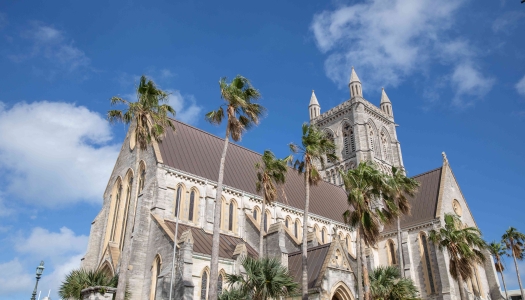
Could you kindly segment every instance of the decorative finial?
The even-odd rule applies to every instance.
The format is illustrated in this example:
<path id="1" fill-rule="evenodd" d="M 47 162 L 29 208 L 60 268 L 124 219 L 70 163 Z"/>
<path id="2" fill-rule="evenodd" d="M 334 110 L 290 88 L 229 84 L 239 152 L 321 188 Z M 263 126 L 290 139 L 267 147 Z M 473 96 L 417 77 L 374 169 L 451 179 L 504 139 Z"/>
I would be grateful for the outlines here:
<path id="1" fill-rule="evenodd" d="M 445 152 L 442 152 L 443 160 L 444 163 L 447 164 L 448 164 L 448 160 Z"/>

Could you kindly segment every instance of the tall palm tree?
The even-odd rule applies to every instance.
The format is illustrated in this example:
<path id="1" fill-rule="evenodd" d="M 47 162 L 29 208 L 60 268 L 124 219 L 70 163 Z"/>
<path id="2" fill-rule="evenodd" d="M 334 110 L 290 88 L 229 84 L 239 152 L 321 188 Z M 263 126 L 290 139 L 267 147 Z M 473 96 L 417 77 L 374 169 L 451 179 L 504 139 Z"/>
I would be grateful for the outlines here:
<path id="1" fill-rule="evenodd" d="M 259 194 L 263 190 L 263 198 L 260 228 L 259 253 L 259 257 L 264 257 L 263 252 L 263 238 L 265 230 L 266 204 L 271 205 L 277 196 L 277 190 L 276 185 L 283 184 L 285 183 L 286 173 L 288 168 L 286 164 L 292 159 L 291 155 L 283 159 L 277 159 L 271 150 L 265 150 L 261 158 L 261 161 L 256 163 L 254 167 L 258 170 L 257 175 L 256 189 Z"/>
<path id="2" fill-rule="evenodd" d="M 309 201 L 310 195 L 310 185 L 316 185 L 322 179 L 317 164 L 318 162 L 323 169 L 326 158 L 331 161 L 339 160 L 335 154 L 335 145 L 331 140 L 324 132 L 320 130 L 314 125 L 304 123 L 302 126 L 302 139 L 301 146 L 291 143 L 290 146 L 292 153 L 297 154 L 301 157 L 294 162 L 294 168 L 300 173 L 304 174 L 305 184 L 305 203 L 303 223 L 302 250 L 302 296 L 303 300 L 308 300 L 307 264 L 307 245 Z"/>
<path id="3" fill-rule="evenodd" d="M 100 270 L 95 270 L 77 269 L 72 271 L 66 276 L 59 289 L 59 294 L 61 298 L 65 299 L 78 300 L 82 300 L 81 291 L 89 287 L 110 287 L 114 288 L 118 286 L 119 279 L 119 275 L 109 276 L 104 272 Z M 125 298 L 129 298 L 129 293 L 127 293 Z"/>
<path id="4" fill-rule="evenodd" d="M 413 300 L 418 299 L 418 291 L 412 279 L 401 277 L 399 269 L 393 266 L 381 266 L 374 269 L 370 274 L 371 296 L 372 300 Z"/>
<path id="5" fill-rule="evenodd" d="M 242 265 L 246 271 L 246 275 L 238 274 L 227 274 L 226 279 L 231 289 L 235 284 L 242 297 L 239 299 L 251 299 L 255 300 L 278 299 L 282 296 L 287 296 L 293 294 L 299 285 L 293 280 L 292 276 L 288 273 L 288 269 L 280 263 L 280 261 L 274 258 L 262 258 L 256 259 L 251 257 L 247 257 L 242 261 Z"/>
<path id="6" fill-rule="evenodd" d="M 368 268 L 366 262 L 365 247 L 376 245 L 380 232 L 381 225 L 390 222 L 396 215 L 398 210 L 396 205 L 391 198 L 385 197 L 382 204 L 379 200 L 382 195 L 387 193 L 389 188 L 386 175 L 378 170 L 372 162 L 364 161 L 359 164 L 355 169 L 351 169 L 342 175 L 347 195 L 347 201 L 350 208 L 343 213 L 344 221 L 352 227 L 357 229 L 357 233 L 359 241 L 358 250 L 358 265 L 361 267 L 362 279 L 358 275 L 358 287 L 360 295 L 363 294 L 363 299 L 370 300 L 370 285 L 368 273 Z M 360 281 L 364 281 L 362 285 Z M 364 288 L 364 292 L 360 291 Z"/>
<path id="7" fill-rule="evenodd" d="M 514 257 L 513 258 L 515 266 L 522 299 L 525 299 L 524 291 L 523 290 L 517 262 L 517 260 L 523 260 L 524 256 L 524 250 L 525 234 L 521 233 L 515 227 L 510 227 L 505 233 L 502 237 L 502 242 L 505 243 L 506 247 L 511 253 L 506 255 Z"/>
<path id="8" fill-rule="evenodd" d="M 221 96 L 225 103 L 216 110 L 206 114 L 206 120 L 213 124 L 218 125 L 222 123 L 222 121 L 226 116 L 226 131 L 220 163 L 215 203 L 211 261 L 210 270 L 209 299 L 213 300 L 217 299 L 218 265 L 219 253 L 220 221 L 221 211 L 221 197 L 222 197 L 225 160 L 230 137 L 235 141 L 239 141 L 245 131 L 254 125 L 258 124 L 261 117 L 265 110 L 260 104 L 254 102 L 260 98 L 260 94 L 258 90 L 253 87 L 248 79 L 242 76 L 238 75 L 228 84 L 225 77 L 220 79 L 219 84 Z"/>
<path id="9" fill-rule="evenodd" d="M 450 214 L 445 214 L 444 219 L 444 226 L 438 230 L 431 230 L 428 239 L 438 246 L 441 251 L 447 251 L 449 255 L 449 271 L 452 278 L 458 282 L 459 289 L 461 300 L 468 300 L 467 296 L 465 292 L 464 284 L 464 280 L 470 278 L 474 273 L 474 268 L 486 259 L 481 250 L 487 246 L 481 236 L 481 232 L 476 227 L 465 227 L 457 216 Z"/>
<path id="10" fill-rule="evenodd" d="M 388 177 L 387 181 L 389 189 L 388 193 L 382 197 L 390 197 L 395 202 L 400 214 L 406 215 L 410 214 L 411 207 L 409 202 L 407 196 L 413 197 L 419 186 L 419 182 L 412 178 L 406 177 L 402 169 L 397 168 L 393 166 L 392 169 L 392 175 Z M 398 256 L 398 263 L 400 271 L 402 277 L 404 277 L 404 261 L 403 257 L 402 244 L 400 220 L 399 214 L 396 219 L 397 223 Z"/>
<path id="11" fill-rule="evenodd" d="M 503 272 L 505 268 L 502 260 L 502 256 L 506 254 L 506 248 L 500 243 L 493 241 L 488 245 L 488 249 L 492 256 L 494 257 L 495 261 L 495 267 L 496 271 L 500 273 L 505 292 L 506 299 L 509 299 L 508 296 L 506 285 L 504 277 Z"/>
<path id="12" fill-rule="evenodd" d="M 157 87 L 154 82 L 143 75 L 136 90 L 137 101 L 132 102 L 116 96 L 112 97 L 110 101 L 111 105 L 117 105 L 122 104 L 126 106 L 126 110 L 110 110 L 107 114 L 107 119 L 112 123 L 121 122 L 128 125 L 133 123 L 135 139 L 138 146 L 136 157 L 136 166 L 135 170 L 138 170 L 140 159 L 140 151 L 145 151 L 152 141 L 161 142 L 167 128 L 175 131 L 175 127 L 169 118 L 169 114 L 175 116 L 175 110 L 167 103 L 169 94 Z M 124 241 L 129 241 L 131 238 L 131 233 L 135 220 L 135 214 L 137 206 L 138 192 L 138 184 L 139 180 L 136 180 L 137 186 L 135 189 L 135 209 L 129 209 L 127 219 L 128 220 L 124 234 Z M 128 271 L 126 267 L 121 267 L 119 281 L 120 284 L 117 290 L 116 299 L 120 300 L 124 299 Z M 123 249 L 123 253 L 121 262 L 121 266 L 128 266 L 130 258 L 132 246 L 130 242 L 127 249 Z"/>

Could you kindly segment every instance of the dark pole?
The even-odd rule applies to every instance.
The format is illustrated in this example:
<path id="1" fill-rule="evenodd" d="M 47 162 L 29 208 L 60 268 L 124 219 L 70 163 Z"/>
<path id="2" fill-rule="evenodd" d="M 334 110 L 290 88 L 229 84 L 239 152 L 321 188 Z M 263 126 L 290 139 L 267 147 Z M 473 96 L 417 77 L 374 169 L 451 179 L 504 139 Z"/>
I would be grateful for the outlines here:
<path id="1" fill-rule="evenodd" d="M 34 290 L 32 294 L 31 300 L 36 300 L 37 289 L 38 283 L 40 279 L 44 269 L 44 261 L 41 261 L 40 265 L 36 268 L 36 282 Z"/>

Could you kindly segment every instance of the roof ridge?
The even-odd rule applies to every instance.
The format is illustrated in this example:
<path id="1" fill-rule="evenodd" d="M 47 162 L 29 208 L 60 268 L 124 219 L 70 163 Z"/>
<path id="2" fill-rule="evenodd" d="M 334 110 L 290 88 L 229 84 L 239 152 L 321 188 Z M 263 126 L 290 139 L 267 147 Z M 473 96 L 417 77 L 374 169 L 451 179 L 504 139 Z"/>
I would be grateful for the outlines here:
<path id="1" fill-rule="evenodd" d="M 206 134 L 210 136 L 221 140 L 224 141 L 224 138 L 218 137 L 220 136 L 215 135 L 197 127 L 193 126 L 179 120 L 174 119 L 172 118 L 168 118 L 171 119 L 173 121 L 199 131 Z M 253 150 L 240 145 L 235 142 L 230 141 L 231 144 L 241 148 L 249 151 L 260 156 L 262 156 L 262 154 L 257 152 Z"/>
<path id="2" fill-rule="evenodd" d="M 435 171 L 442 169 L 442 167 L 438 167 L 438 168 L 433 169 L 417 175 L 412 176 L 411 178 L 414 178 L 419 177 L 425 175 L 426 175 Z"/>
<path id="3" fill-rule="evenodd" d="M 323 248 L 324 247 L 330 247 L 333 242 L 332 240 L 332 242 L 316 246 L 308 248 L 307 247 L 307 252 Z M 302 250 L 298 250 L 290 253 L 287 255 L 290 256 L 300 254 L 302 253 Z"/>

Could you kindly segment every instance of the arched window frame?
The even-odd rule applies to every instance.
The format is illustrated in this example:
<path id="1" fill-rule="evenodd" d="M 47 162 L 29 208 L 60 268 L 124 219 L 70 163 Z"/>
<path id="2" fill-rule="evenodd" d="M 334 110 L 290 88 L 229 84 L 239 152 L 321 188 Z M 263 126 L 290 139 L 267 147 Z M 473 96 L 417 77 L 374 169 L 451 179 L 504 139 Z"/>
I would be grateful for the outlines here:
<path id="1" fill-rule="evenodd" d="M 270 210 L 266 210 L 264 224 L 264 229 L 267 233 L 270 226 L 272 223 L 272 216 Z"/>
<path id="2" fill-rule="evenodd" d="M 127 223 L 131 202 L 132 195 L 133 181 L 134 175 L 132 170 L 129 168 L 123 181 L 124 187 L 122 191 L 123 192 L 122 196 L 124 196 L 124 201 L 120 203 L 121 208 L 119 208 L 121 217 L 118 218 L 118 227 L 117 225 L 118 234 L 117 234 L 119 241 L 119 249 L 122 251 L 125 245 L 125 240 L 127 228 Z"/>
<path id="3" fill-rule="evenodd" d="M 139 179 L 138 190 L 138 194 L 141 194 L 144 188 L 146 177 L 146 166 L 144 161 L 141 161 L 139 165 Z"/>
<path id="4" fill-rule="evenodd" d="M 226 272 L 222 268 L 219 272 L 218 278 L 217 289 L 217 295 L 220 296 L 220 295 L 224 290 L 226 285 L 225 284 L 226 276 Z"/>
<path id="5" fill-rule="evenodd" d="M 386 244 L 386 248 L 388 261 L 388 265 L 393 266 L 397 265 L 397 251 L 395 244 L 393 240 L 389 239 Z"/>
<path id="6" fill-rule="evenodd" d="M 186 188 L 184 184 L 180 183 L 175 189 L 174 203 L 173 208 L 173 216 L 178 217 L 183 220 L 182 216 L 183 214 L 183 207 L 186 197 Z"/>
<path id="7" fill-rule="evenodd" d="M 184 220 L 194 223 L 194 224 L 198 224 L 199 220 L 199 212 L 200 194 L 198 189 L 194 187 L 189 190 L 189 194 L 186 198 L 184 202 L 184 213 L 180 215 L 182 215 Z"/>
<path id="8" fill-rule="evenodd" d="M 319 224 L 315 224 L 314 226 L 314 230 L 318 243 L 321 243 L 321 231 L 318 225 Z"/>
<path id="9" fill-rule="evenodd" d="M 302 229 L 301 225 L 301 221 L 297 218 L 294 223 L 294 235 L 297 239 L 301 239 L 302 235 L 301 229 Z"/>
<path id="10" fill-rule="evenodd" d="M 156 298 L 157 289 L 158 283 L 158 278 L 161 272 L 162 265 L 162 261 L 161 256 L 157 254 L 154 259 L 152 264 L 151 271 L 150 295 L 149 299 L 151 300 L 155 300 Z"/>
<path id="11" fill-rule="evenodd" d="M 325 227 L 323 227 L 321 233 L 321 243 L 324 244 L 328 243 L 329 241 L 328 242 L 328 237 L 327 228 Z"/>
<path id="12" fill-rule="evenodd" d="M 390 135 L 384 126 L 381 131 L 380 137 L 380 141 L 382 146 L 383 160 L 390 163 L 392 162 L 391 140 Z"/>
<path id="13" fill-rule="evenodd" d="M 347 234 L 345 238 L 345 240 L 347 248 L 348 253 L 353 254 L 352 244 L 352 240 L 350 234 Z"/>
<path id="14" fill-rule="evenodd" d="M 200 279 L 201 277 L 199 288 L 199 299 L 204 300 L 208 299 L 209 283 L 210 273 L 208 267 L 205 267 L 201 274 Z"/>
<path id="15" fill-rule="evenodd" d="M 333 132 L 329 129 L 328 128 L 324 130 L 325 135 L 327 139 L 331 140 L 334 145 L 335 145 L 335 136 Z M 326 158 L 326 162 L 330 163 L 334 163 L 327 157 Z M 335 150 L 336 149 L 332 150 L 332 154 L 335 154 Z"/>
<path id="16" fill-rule="evenodd" d="M 374 157 L 379 158 L 381 158 L 381 149 L 378 144 L 378 132 L 377 128 L 372 120 L 369 120 L 367 124 L 367 133 L 369 148 L 370 150 L 374 151 Z"/>
<path id="17" fill-rule="evenodd" d="M 120 208 L 121 197 L 122 191 L 122 180 L 119 175 L 116 180 L 114 185 L 112 194 L 111 198 L 110 211 L 110 215 L 108 220 L 111 220 L 111 226 L 108 226 L 109 231 L 108 232 L 108 241 L 114 242 L 116 239 L 116 235 L 118 223 Z"/>
<path id="18" fill-rule="evenodd" d="M 437 287 L 435 279 L 435 272 L 434 272 L 431 260 L 430 243 L 429 243 L 427 234 L 424 232 L 419 232 L 419 240 L 420 256 L 423 268 L 424 278 L 425 276 L 425 281 L 426 291 L 428 295 L 435 294 L 437 293 Z"/>
<path id="19" fill-rule="evenodd" d="M 236 200 L 232 198 L 228 202 L 223 198 L 222 204 L 221 219 L 221 228 L 223 231 L 230 232 L 236 234 L 237 232 L 237 212 L 238 206 Z"/>
<path id="20" fill-rule="evenodd" d="M 252 216 L 255 220 L 256 222 L 257 220 L 257 224 L 260 224 L 261 210 L 259 207 L 260 206 L 254 206 L 252 214 Z"/>
<path id="21" fill-rule="evenodd" d="M 294 222 L 293 221 L 290 216 L 287 216 L 285 220 L 285 225 L 289 230 L 293 229 L 290 227 L 292 227 Z"/>
<path id="22" fill-rule="evenodd" d="M 342 126 L 343 140 L 343 156 L 346 157 L 350 157 L 356 150 L 355 139 L 354 130 L 352 126 L 346 121 L 345 121 Z"/>

